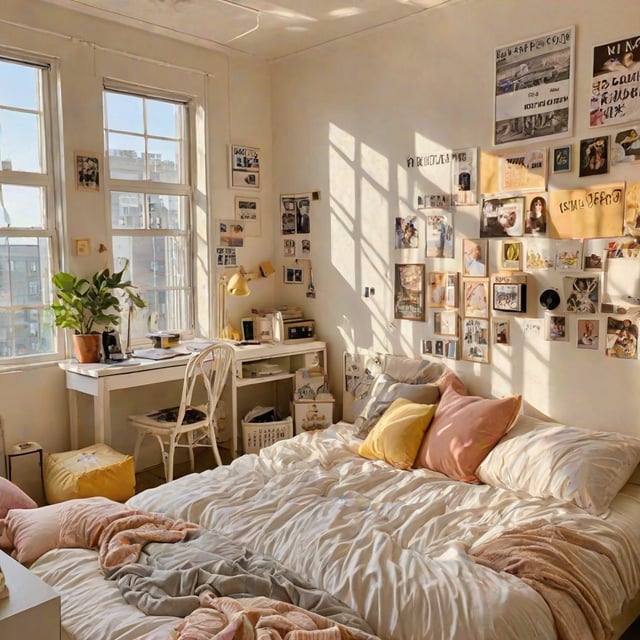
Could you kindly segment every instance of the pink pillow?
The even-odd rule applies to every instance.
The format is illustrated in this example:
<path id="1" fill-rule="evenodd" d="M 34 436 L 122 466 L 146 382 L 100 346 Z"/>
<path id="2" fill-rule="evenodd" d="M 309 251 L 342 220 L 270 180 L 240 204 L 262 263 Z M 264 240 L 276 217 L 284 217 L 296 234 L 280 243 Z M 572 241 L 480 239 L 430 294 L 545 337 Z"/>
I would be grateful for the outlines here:
<path id="1" fill-rule="evenodd" d="M 7 479 L 0 477 L 0 519 L 4 519 L 9 509 L 31 509 L 38 506 L 36 502 L 16 485 Z"/>
<path id="2" fill-rule="evenodd" d="M 464 384 L 452 373 L 455 379 L 450 378 L 440 386 L 442 394 L 431 424 L 424 437 L 414 463 L 414 467 L 423 467 L 443 473 L 453 479 L 469 482 L 478 482 L 475 471 L 494 446 L 513 424 L 518 415 L 521 403 L 521 396 L 508 397 L 501 399 L 488 399 L 480 397 L 464 395 Z"/>
<path id="3" fill-rule="evenodd" d="M 32 563 L 49 550 L 60 547 L 75 548 L 97 548 L 100 534 L 108 524 L 117 518 L 137 512 L 105 497 L 88 498 L 71 500 L 30 510 L 14 509 L 9 512 L 5 520 L 5 532 L 14 550 L 14 557 L 21 563 L 28 565 Z"/>

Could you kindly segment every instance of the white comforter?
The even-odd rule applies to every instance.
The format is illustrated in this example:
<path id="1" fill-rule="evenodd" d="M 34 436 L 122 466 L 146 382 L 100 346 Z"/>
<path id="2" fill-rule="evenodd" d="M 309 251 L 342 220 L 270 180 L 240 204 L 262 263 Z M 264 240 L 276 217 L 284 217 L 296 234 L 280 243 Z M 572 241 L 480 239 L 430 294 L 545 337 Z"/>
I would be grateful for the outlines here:
<path id="1" fill-rule="evenodd" d="M 351 437 L 349 425 L 338 425 L 323 432 L 306 433 L 263 450 L 260 455 L 242 456 L 230 465 L 183 478 L 133 497 L 128 504 L 137 508 L 158 511 L 220 530 L 252 549 L 275 557 L 312 583 L 329 591 L 360 612 L 381 638 L 397 640 L 495 640 L 555 639 L 554 623 L 547 605 L 533 589 L 511 575 L 498 573 L 477 564 L 466 554 L 470 548 L 511 528 L 541 519 L 596 535 L 616 556 L 619 566 L 603 563 L 596 568 L 611 595 L 606 605 L 612 619 L 640 587 L 640 541 L 637 536 L 637 524 L 640 520 L 640 487 L 627 485 L 614 501 L 607 519 L 594 517 L 572 505 L 480 485 L 457 483 L 429 470 L 399 471 L 384 463 L 366 460 L 355 454 L 359 441 Z M 45 555 L 32 569 L 63 593 L 63 624 L 72 638 L 122 640 L 166 638 L 174 619 L 148 619 L 121 600 L 114 585 L 100 578 L 94 551 L 58 550 Z M 88 613 L 94 608 L 108 619 L 98 625 Z"/>

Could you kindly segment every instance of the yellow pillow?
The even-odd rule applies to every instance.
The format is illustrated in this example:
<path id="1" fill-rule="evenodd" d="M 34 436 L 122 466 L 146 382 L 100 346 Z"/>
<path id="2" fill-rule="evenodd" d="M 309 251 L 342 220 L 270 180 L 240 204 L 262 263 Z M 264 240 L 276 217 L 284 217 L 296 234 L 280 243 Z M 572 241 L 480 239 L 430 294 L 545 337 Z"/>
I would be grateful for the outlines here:
<path id="1" fill-rule="evenodd" d="M 400 469 L 411 469 L 426 430 L 435 412 L 436 405 L 418 404 L 400 397 L 391 404 L 359 447 L 359 455 L 371 459 L 380 459 Z"/>

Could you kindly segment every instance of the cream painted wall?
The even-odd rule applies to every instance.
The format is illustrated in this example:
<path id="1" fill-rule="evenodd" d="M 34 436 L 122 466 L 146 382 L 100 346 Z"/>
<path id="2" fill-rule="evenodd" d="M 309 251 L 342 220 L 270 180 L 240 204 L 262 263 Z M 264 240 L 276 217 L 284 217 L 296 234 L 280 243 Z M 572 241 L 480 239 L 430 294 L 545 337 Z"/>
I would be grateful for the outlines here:
<path id="1" fill-rule="evenodd" d="M 105 77 L 158 89 L 170 90 L 190 97 L 197 112 L 198 150 L 196 212 L 198 258 L 195 273 L 197 294 L 199 299 L 197 321 L 201 334 L 210 332 L 215 314 L 215 251 L 214 219 L 233 217 L 234 196 L 241 192 L 228 189 L 228 144 L 232 142 L 260 147 L 263 163 L 261 192 L 244 192 L 262 198 L 262 237 L 246 239 L 245 247 L 238 250 L 238 261 L 252 271 L 260 261 L 273 259 L 273 226 L 271 222 L 271 137 L 270 82 L 267 64 L 244 58 L 229 59 L 226 55 L 76 14 L 37 0 L 5 0 L 0 6 L 0 46 L 46 55 L 59 65 L 62 112 L 62 155 L 66 179 L 62 209 L 63 230 L 62 239 L 65 268 L 86 275 L 109 264 L 110 254 L 96 252 L 101 242 L 110 247 L 107 201 L 104 190 L 99 194 L 75 191 L 73 176 L 73 151 L 82 149 L 103 153 L 102 112 L 102 82 Z M 47 452 L 69 449 L 67 400 L 63 373 L 54 365 L 0 369 L 0 413 L 4 420 L 6 446 L 33 439 L 41 443 Z M 133 438 L 126 428 L 126 416 L 133 411 L 152 409 L 172 395 L 180 397 L 176 384 L 140 390 L 117 392 L 112 418 L 116 433 L 114 445 L 123 452 L 133 452 Z M 252 283 L 252 297 L 231 303 L 232 317 L 248 315 L 251 305 L 264 306 L 271 304 L 277 281 L 273 278 Z M 14 466 L 17 480 L 37 497 L 38 491 L 33 466 L 26 457 Z M 72 256 L 72 238 L 90 238 L 93 253 L 88 257 Z M 82 402 L 81 411 L 88 445 L 91 441 L 92 416 L 89 402 Z M 151 442 L 141 461 L 141 467 L 157 461 Z"/>
<path id="2" fill-rule="evenodd" d="M 555 146 L 595 135 L 587 126 L 593 46 L 639 34 L 640 4 L 623 0 L 611 0 L 607 3 L 585 0 L 461 0 L 353 38 L 278 62 L 272 68 L 275 194 L 320 189 L 323 197 L 312 209 L 312 252 L 317 299 L 309 301 L 301 287 L 282 286 L 282 302 L 304 305 L 317 322 L 319 336 L 330 343 L 331 383 L 335 394 L 340 390 L 341 352 L 352 345 L 397 353 L 420 354 L 420 340 L 433 332 L 429 324 L 393 319 L 392 264 L 405 261 L 393 253 L 392 218 L 412 212 L 418 194 L 430 192 L 428 174 L 406 168 L 406 156 L 476 146 L 486 150 L 492 146 L 493 64 L 495 47 L 570 25 L 576 25 L 574 133 L 571 138 L 544 144 Z M 466 381 L 471 392 L 484 395 L 523 394 L 525 411 L 592 428 L 615 429 L 640 435 L 640 363 L 606 358 L 601 344 L 599 353 L 575 349 L 575 317 L 569 316 L 570 343 L 546 342 L 542 336 L 523 335 L 524 318 L 512 319 L 512 346 L 493 346 L 491 365 L 447 361 Z M 454 215 L 456 255 L 460 256 L 461 239 L 479 235 L 479 208 L 458 208 Z M 560 286 L 561 275 L 547 272 L 533 276 L 528 299 L 528 319 L 544 317 L 536 298 L 546 286 Z M 552 175 L 549 189 L 602 182 L 602 177 L 578 179 L 575 173 Z M 427 270 L 461 270 L 461 260 L 427 259 Z M 640 178 L 638 170 L 617 166 L 604 182 Z M 496 240 L 492 246 L 491 272 L 497 270 Z M 376 287 L 375 297 L 363 298 L 364 286 Z M 601 337 L 607 318 L 600 314 Z M 611 133 L 621 127 L 608 127 L 600 133 Z M 638 287 L 637 275 L 630 285 Z"/>

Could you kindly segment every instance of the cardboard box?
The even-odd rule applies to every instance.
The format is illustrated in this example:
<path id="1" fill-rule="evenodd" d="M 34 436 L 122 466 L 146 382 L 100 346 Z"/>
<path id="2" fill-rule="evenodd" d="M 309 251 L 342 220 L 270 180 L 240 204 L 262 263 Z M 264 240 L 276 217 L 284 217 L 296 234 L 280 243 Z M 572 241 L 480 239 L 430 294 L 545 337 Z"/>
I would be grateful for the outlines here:
<path id="1" fill-rule="evenodd" d="M 319 429 L 323 429 L 333 424 L 334 399 L 319 402 L 311 401 L 295 401 L 294 406 L 295 430 L 296 435 L 308 431 Z"/>

